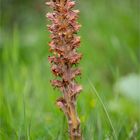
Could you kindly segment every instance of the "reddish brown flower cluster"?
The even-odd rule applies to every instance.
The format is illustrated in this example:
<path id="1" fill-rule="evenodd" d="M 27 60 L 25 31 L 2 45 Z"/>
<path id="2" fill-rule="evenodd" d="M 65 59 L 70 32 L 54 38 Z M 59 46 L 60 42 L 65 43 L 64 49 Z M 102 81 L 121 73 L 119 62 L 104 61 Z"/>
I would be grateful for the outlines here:
<path id="1" fill-rule="evenodd" d="M 77 95 L 82 89 L 82 87 L 76 83 L 75 78 L 77 76 L 81 74 L 81 73 L 80 69 L 75 67 L 75 63 L 76 65 L 80 60 L 82 56 L 80 53 L 78 53 L 76 49 L 79 47 L 80 43 L 80 37 L 76 35 L 78 30 L 79 30 L 80 26 L 77 21 L 79 10 L 75 10 L 71 9 L 75 6 L 75 2 L 70 0 L 53 0 L 50 2 L 45 3 L 53 9 L 53 13 L 48 13 L 47 15 L 48 19 L 53 23 L 50 25 L 48 25 L 48 28 L 51 33 L 51 37 L 52 41 L 49 43 L 50 49 L 50 50 L 53 54 L 54 55 L 49 57 L 49 61 L 51 64 L 51 69 L 56 78 L 52 81 L 52 85 L 55 87 L 59 88 L 62 93 L 63 93 L 63 97 L 62 97 L 57 100 L 57 104 L 65 114 L 66 115 L 69 122 L 69 127 L 71 140 L 81 140 L 80 123 L 80 122 L 77 116 L 75 104 L 76 99 Z"/>

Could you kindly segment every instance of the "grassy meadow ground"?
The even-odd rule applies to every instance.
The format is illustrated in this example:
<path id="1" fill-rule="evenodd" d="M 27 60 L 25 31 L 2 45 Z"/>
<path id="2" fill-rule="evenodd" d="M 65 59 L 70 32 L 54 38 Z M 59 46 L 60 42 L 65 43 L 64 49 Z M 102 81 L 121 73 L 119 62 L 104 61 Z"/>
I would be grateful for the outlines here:
<path id="1" fill-rule="evenodd" d="M 127 95 L 127 92 L 123 91 L 119 87 L 115 86 L 123 77 L 129 77 L 129 75 L 135 75 L 139 78 L 139 46 L 140 48 L 139 35 L 140 27 L 138 24 L 139 10 L 138 0 L 103 0 L 99 1 L 91 0 L 77 0 L 77 7 L 81 12 L 79 22 L 83 25 L 79 33 L 82 41 L 79 51 L 83 53 L 83 58 L 78 66 L 82 69 L 82 76 L 76 79 L 83 85 L 83 90 L 78 99 L 77 105 L 78 107 L 78 112 L 81 120 L 81 124 L 84 140 L 139 140 L 140 138 L 139 102 L 140 101 L 135 94 Z M 47 59 L 50 54 L 48 45 L 47 44 L 50 40 L 48 31 L 46 25 L 48 22 L 45 17 L 45 13 L 50 10 L 44 5 L 44 1 L 30 1 L 29 5 L 23 1 L 18 5 L 11 2 L 3 3 L 3 8 L 7 3 L 7 9 L 3 9 L 2 15 L 2 20 L 0 28 L 0 140 L 68 140 L 67 124 L 64 115 L 55 105 L 55 100 L 62 95 L 57 89 L 54 90 L 50 84 L 50 81 L 53 77 L 50 71 L 50 66 Z M 133 94 L 133 85 L 128 83 L 126 89 L 131 89 Z"/>

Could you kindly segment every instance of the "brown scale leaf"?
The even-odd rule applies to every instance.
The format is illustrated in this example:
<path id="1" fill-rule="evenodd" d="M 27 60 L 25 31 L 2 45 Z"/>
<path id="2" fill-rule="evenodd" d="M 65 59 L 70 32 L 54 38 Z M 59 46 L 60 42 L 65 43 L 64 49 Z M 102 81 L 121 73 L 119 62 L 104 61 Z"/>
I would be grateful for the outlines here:
<path id="1" fill-rule="evenodd" d="M 73 1 L 67 0 L 66 5 L 65 6 L 67 10 L 69 10 L 75 6 L 75 2 Z"/>
<path id="2" fill-rule="evenodd" d="M 61 76 L 63 73 L 63 69 L 57 65 L 52 65 L 51 69 L 54 75 L 57 76 Z"/>
<path id="3" fill-rule="evenodd" d="M 60 55 L 64 55 L 65 53 L 65 52 L 64 48 L 60 47 L 62 48 L 59 47 L 56 47 L 54 50 L 56 52 Z M 52 50 L 54 49 L 50 49 Z"/>
<path id="4" fill-rule="evenodd" d="M 52 63 L 56 61 L 57 62 L 56 58 L 57 59 L 55 56 L 49 56 L 48 59 L 49 63 Z"/>
<path id="5" fill-rule="evenodd" d="M 57 18 L 57 14 L 55 13 L 48 13 L 47 12 L 46 17 L 55 24 L 58 24 L 59 26 L 59 18 Z"/>
<path id="6" fill-rule="evenodd" d="M 79 36 L 75 36 L 73 40 L 71 42 L 72 49 L 76 47 L 79 47 L 81 40 L 80 42 L 80 37 Z"/>
<path id="7" fill-rule="evenodd" d="M 49 56 L 48 59 L 50 63 L 59 64 L 63 64 L 64 62 L 63 58 L 54 56 Z"/>
<path id="8" fill-rule="evenodd" d="M 62 97 L 61 97 L 57 99 L 56 103 L 59 108 L 64 111 L 65 115 L 67 112 L 67 107 L 66 100 Z"/>
<path id="9" fill-rule="evenodd" d="M 74 79 L 76 76 L 81 75 L 81 70 L 78 68 L 74 69 L 72 71 L 72 77 L 70 78 Z"/>
<path id="10" fill-rule="evenodd" d="M 46 16 L 48 19 L 53 21 L 56 20 L 55 15 L 57 14 L 53 13 L 47 13 Z"/>
<path id="11" fill-rule="evenodd" d="M 77 84 L 73 82 L 71 85 L 71 87 L 70 87 L 72 95 L 70 96 L 73 96 L 81 92 L 82 90 L 82 86 Z"/>
<path id="12" fill-rule="evenodd" d="M 55 8 L 55 4 L 52 0 L 51 2 L 46 2 L 46 6 L 47 5 L 52 8 Z"/>
<path id="13" fill-rule="evenodd" d="M 65 54 L 65 50 L 64 47 L 58 45 L 58 43 L 56 46 L 57 41 L 51 41 L 49 44 L 51 53 L 53 51 L 54 51 L 61 55 L 64 55 Z"/>
<path id="14" fill-rule="evenodd" d="M 68 14 L 67 12 L 67 16 L 68 20 L 73 21 L 75 21 L 78 17 L 78 12 L 76 12 L 73 10 L 74 11 L 70 11 Z"/>
<path id="15" fill-rule="evenodd" d="M 70 52 L 70 54 L 64 58 L 68 59 L 71 64 L 75 64 L 79 62 L 81 60 L 82 56 L 82 54 L 80 53 L 74 52 Z"/>
<path id="16" fill-rule="evenodd" d="M 74 13 L 79 14 L 81 12 L 78 10 L 72 10 Z"/>
<path id="17" fill-rule="evenodd" d="M 54 87 L 60 88 L 64 86 L 64 83 L 62 81 L 58 80 L 52 80 L 51 82 Z"/>
<path id="18" fill-rule="evenodd" d="M 59 25 L 55 24 L 50 25 L 46 26 L 48 27 L 48 29 L 51 33 L 58 32 Z M 51 36 L 53 35 L 55 34 L 51 34 Z M 53 38 L 52 37 L 52 39 L 53 39 Z"/>
<path id="19" fill-rule="evenodd" d="M 72 80 L 77 76 L 81 74 L 81 70 L 77 68 L 75 69 L 70 69 L 66 71 L 65 70 L 62 77 L 65 82 L 71 82 L 71 80 Z"/>

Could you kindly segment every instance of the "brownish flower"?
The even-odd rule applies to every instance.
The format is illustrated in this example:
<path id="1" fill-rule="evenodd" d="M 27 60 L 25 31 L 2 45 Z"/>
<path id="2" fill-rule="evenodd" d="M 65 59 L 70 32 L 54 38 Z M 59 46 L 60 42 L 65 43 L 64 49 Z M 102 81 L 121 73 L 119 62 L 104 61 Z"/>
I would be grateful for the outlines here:
<path id="1" fill-rule="evenodd" d="M 77 20 L 79 12 L 79 10 L 75 10 L 71 9 L 75 6 L 75 2 L 71 0 L 52 0 L 52 1 L 45 3 L 53 9 L 53 13 L 47 13 L 47 18 L 51 21 L 51 25 L 48 25 L 48 29 L 50 32 L 51 41 L 49 44 L 50 48 L 50 52 L 52 52 L 54 56 L 50 56 L 48 59 L 51 64 L 51 68 L 52 72 L 55 76 L 55 80 L 52 80 L 51 82 L 53 86 L 59 88 L 62 93 L 62 97 L 57 100 L 57 104 L 60 109 L 64 112 L 68 120 L 69 125 L 70 139 L 73 140 L 81 140 L 82 138 L 80 128 L 80 122 L 76 112 L 76 109 L 75 104 L 77 95 L 79 94 L 82 89 L 83 88 L 79 85 L 78 85 L 75 79 L 75 77 L 81 74 L 81 72 L 79 68 L 75 68 L 75 64 L 77 64 L 80 60 L 82 58 L 82 54 L 78 53 L 76 49 L 80 46 L 80 37 L 76 35 L 81 26 L 78 24 Z"/>

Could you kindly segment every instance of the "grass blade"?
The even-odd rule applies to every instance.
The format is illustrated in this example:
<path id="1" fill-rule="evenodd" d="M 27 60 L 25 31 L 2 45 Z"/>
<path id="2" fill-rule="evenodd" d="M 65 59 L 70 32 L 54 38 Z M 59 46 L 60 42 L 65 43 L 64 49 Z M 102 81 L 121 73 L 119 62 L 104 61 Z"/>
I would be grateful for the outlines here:
<path id="1" fill-rule="evenodd" d="M 115 140 L 117 140 L 117 137 L 116 132 L 114 128 L 110 117 L 106 107 L 101 98 L 95 87 L 91 81 L 91 80 L 88 79 L 89 83 L 93 90 L 100 102 L 106 115 L 110 125 L 113 132 L 113 133 Z"/>

